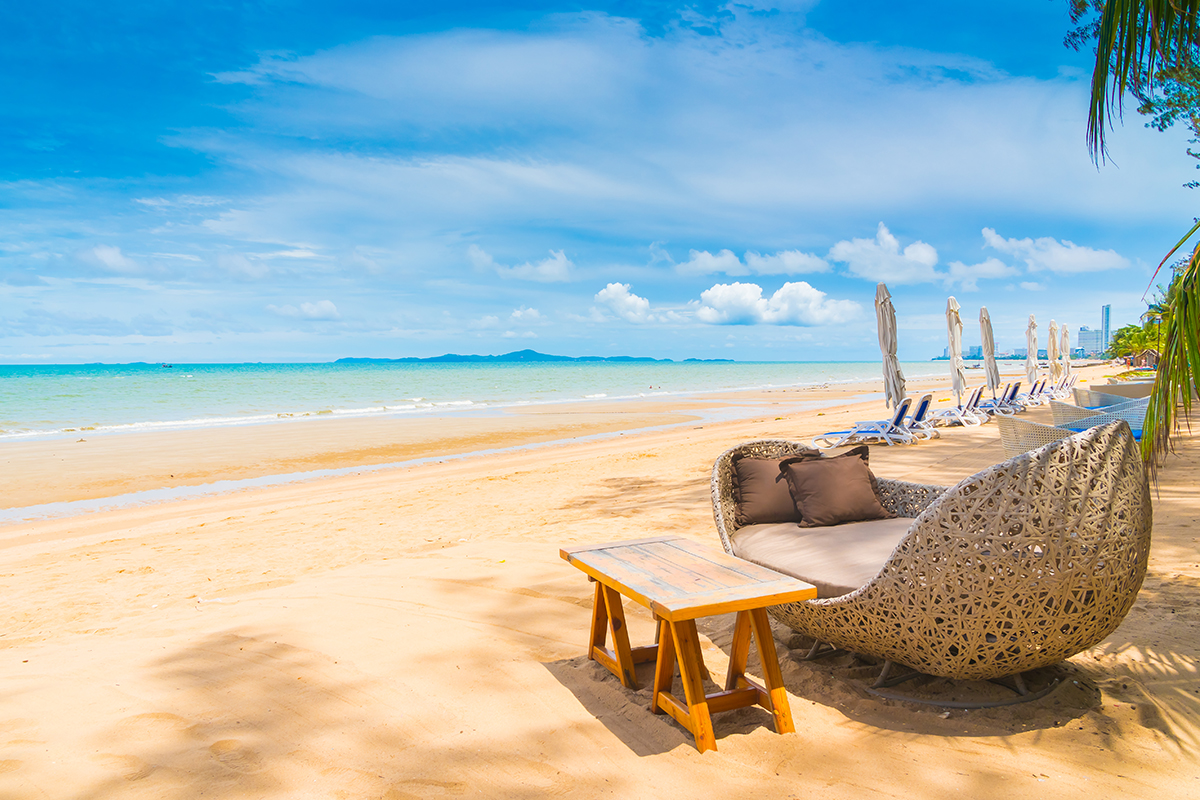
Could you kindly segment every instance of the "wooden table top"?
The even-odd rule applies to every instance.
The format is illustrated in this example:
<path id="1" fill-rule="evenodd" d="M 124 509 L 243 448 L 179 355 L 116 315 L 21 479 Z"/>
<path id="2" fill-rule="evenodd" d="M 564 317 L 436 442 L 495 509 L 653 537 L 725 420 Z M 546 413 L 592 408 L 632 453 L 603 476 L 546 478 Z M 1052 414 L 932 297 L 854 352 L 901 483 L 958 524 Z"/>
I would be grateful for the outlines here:
<path id="1" fill-rule="evenodd" d="M 616 589 L 623 595 L 651 609 L 659 617 L 672 622 L 811 599 L 817 596 L 817 590 L 810 584 L 716 550 L 708 549 L 676 535 L 561 549 L 560 556 L 593 578 Z"/>

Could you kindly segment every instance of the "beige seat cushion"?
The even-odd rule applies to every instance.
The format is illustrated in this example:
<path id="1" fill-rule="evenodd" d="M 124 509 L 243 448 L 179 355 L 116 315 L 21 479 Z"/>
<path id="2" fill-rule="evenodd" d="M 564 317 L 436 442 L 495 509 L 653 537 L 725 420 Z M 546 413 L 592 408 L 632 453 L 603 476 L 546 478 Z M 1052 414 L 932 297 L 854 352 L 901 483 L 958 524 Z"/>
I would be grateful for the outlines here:
<path id="1" fill-rule="evenodd" d="M 750 525 L 740 529 L 731 536 L 731 545 L 736 556 L 810 583 L 817 587 L 819 598 L 837 597 L 860 588 L 877 575 L 896 546 L 908 531 L 914 519 L 899 517 L 888 519 L 864 521 L 825 527 L 803 528 L 795 523 L 785 523 Z"/>

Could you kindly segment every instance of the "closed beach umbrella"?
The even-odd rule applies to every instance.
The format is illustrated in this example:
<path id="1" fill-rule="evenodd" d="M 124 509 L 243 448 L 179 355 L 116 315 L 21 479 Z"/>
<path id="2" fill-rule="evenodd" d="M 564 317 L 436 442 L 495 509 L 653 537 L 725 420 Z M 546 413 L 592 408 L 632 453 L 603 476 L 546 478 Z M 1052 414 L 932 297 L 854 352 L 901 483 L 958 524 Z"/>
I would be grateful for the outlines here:
<path id="1" fill-rule="evenodd" d="M 1000 378 L 995 356 L 994 335 L 989 313 L 986 307 L 981 307 L 979 319 L 980 323 L 982 347 L 987 385 L 994 399 L 1000 384 Z"/>
<path id="2" fill-rule="evenodd" d="M 1038 374 L 1038 357 L 1037 326 L 1034 314 L 1030 314 L 1026 333 L 1027 345 L 1027 354 L 1025 367 L 1027 380 L 1031 389 L 1037 380 Z"/>
<path id="3" fill-rule="evenodd" d="M 1047 348 L 1048 358 L 1048 364 L 1051 380 L 1057 383 L 1061 377 L 1061 364 L 1058 357 L 1059 335 L 1058 326 L 1056 321 L 1052 319 L 1049 325 L 1048 332 L 1048 344 Z"/>
<path id="4" fill-rule="evenodd" d="M 882 357 L 882 365 L 885 394 L 885 401 L 888 407 L 894 408 L 905 398 L 905 380 L 897 358 L 897 340 L 895 312 L 888 289 L 884 283 L 878 283 L 875 304 L 877 318 L 878 336 Z"/>
<path id="5" fill-rule="evenodd" d="M 1071 373 L 1071 352 L 1069 328 L 1064 324 L 1061 330 L 1061 349 L 1062 371 L 1064 376 L 1069 376 Z"/>
<path id="6" fill-rule="evenodd" d="M 960 407 L 966 382 L 962 353 L 962 337 L 963 325 L 960 315 L 960 307 L 955 297 L 951 296 L 947 300 L 946 313 L 948 332 L 948 347 L 951 373 L 952 387 L 956 397 L 956 401 Z"/>

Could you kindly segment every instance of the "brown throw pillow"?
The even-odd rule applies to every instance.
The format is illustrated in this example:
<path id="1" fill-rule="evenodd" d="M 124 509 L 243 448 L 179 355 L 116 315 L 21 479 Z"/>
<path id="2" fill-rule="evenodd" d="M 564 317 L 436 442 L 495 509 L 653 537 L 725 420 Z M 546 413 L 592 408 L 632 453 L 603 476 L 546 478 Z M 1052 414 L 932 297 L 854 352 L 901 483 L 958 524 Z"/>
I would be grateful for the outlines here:
<path id="1" fill-rule="evenodd" d="M 812 460 L 788 461 L 781 465 L 781 470 L 786 477 L 797 508 L 801 515 L 800 527 L 828 526 L 848 522 L 890 518 L 896 516 L 884 508 L 879 501 L 865 457 L 850 457 L 848 453 L 838 457 Z"/>
<path id="2" fill-rule="evenodd" d="M 799 522 L 801 517 L 793 500 L 790 488 L 780 469 L 780 459 L 761 459 L 743 457 L 734 459 L 733 470 L 736 504 L 735 521 L 739 528 L 753 524 L 790 522 Z M 800 456 L 801 459 L 819 457 L 819 453 L 814 450 L 811 456 Z"/>
<path id="3" fill-rule="evenodd" d="M 869 467 L 869 446 L 864 444 L 853 448 L 836 456 L 829 456 L 823 458 L 858 458 Z M 819 451 L 815 450 L 811 452 L 780 460 L 780 470 L 787 464 L 809 460 L 814 457 L 824 457 L 819 455 Z M 882 506 L 883 500 L 876 477 L 868 470 L 872 489 Z M 889 517 L 897 516 L 889 512 Z"/>

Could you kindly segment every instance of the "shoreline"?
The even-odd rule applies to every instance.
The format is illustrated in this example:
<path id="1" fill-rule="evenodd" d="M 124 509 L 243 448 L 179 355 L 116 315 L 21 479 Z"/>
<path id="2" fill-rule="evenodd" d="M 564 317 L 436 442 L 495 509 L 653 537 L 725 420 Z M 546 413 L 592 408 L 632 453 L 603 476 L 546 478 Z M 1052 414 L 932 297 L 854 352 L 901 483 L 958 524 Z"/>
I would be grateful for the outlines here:
<path id="1" fill-rule="evenodd" d="M 733 366 L 742 368 L 773 367 L 868 367 L 871 374 L 845 378 L 825 376 L 819 379 L 745 384 L 730 386 L 630 392 L 630 388 L 599 390 L 592 394 L 564 397 L 488 399 L 484 397 L 450 396 L 434 401 L 421 396 L 369 406 L 365 400 L 347 407 L 318 403 L 306 410 L 282 408 L 240 415 L 229 412 L 191 418 L 75 423 L 54 428 L 0 431 L 0 447 L 9 442 L 67 439 L 74 436 L 121 435 L 132 433 L 193 430 L 324 421 L 328 419 L 419 419 L 447 414 L 477 414 L 502 413 L 516 409 L 549 405 L 633 400 L 637 401 L 676 400 L 728 392 L 756 392 L 783 389 L 804 389 L 853 385 L 876 380 L 877 362 L 733 362 Z M 929 362 L 904 362 L 907 367 L 925 367 L 913 380 L 935 380 L 942 374 L 940 369 L 928 375 Z M 500 365 L 500 369 L 520 369 L 546 367 L 536 364 Z M 577 365 L 552 364 L 549 369 L 582 369 Z M 208 367 L 238 367 L 247 365 L 194 365 Z M 1013 377 L 1017 372 L 1002 372 L 1002 376 Z M 192 374 L 172 376 L 191 380 Z M 1016 365 L 1001 361 L 1001 367 Z M 300 366 L 327 366 L 321 363 Z"/>
<path id="2" fill-rule="evenodd" d="M 301 439 L 293 435 L 296 431 L 269 425 L 182 431 L 145 431 L 77 440 L 57 439 L 0 443 L 0 462 L 11 475 L 0 513 L 0 528 L 28 521 L 242 490 L 328 478 L 359 471 L 398 469 L 439 460 L 469 458 L 675 428 L 692 424 L 743 421 L 780 410 L 792 414 L 854 402 L 870 402 L 880 395 L 865 384 L 847 384 L 853 391 L 822 388 L 727 392 L 683 398 L 558 403 L 516 407 L 497 414 L 462 414 L 393 419 L 324 418 Z M 63 467 L 48 474 L 44 466 L 53 462 Z M 73 445 L 90 446 L 91 453 Z M 247 449 L 257 455 L 247 459 Z"/>
<path id="3" fill-rule="evenodd" d="M 679 393 L 669 396 L 581 399 L 417 416 L 320 417 L 303 426 L 263 424 L 177 430 L 148 430 L 92 435 L 0 441 L 0 464 L 10 476 L 0 513 L 0 528 L 36 519 L 67 517 L 100 511 L 331 478 L 350 473 L 404 468 L 438 460 L 471 458 L 677 428 L 689 425 L 746 422 L 772 415 L 794 416 L 808 412 L 863 406 L 862 415 L 886 416 L 880 379 L 847 383 Z M 909 394 L 934 393 L 936 403 L 949 401 L 948 377 L 910 379 Z"/>

